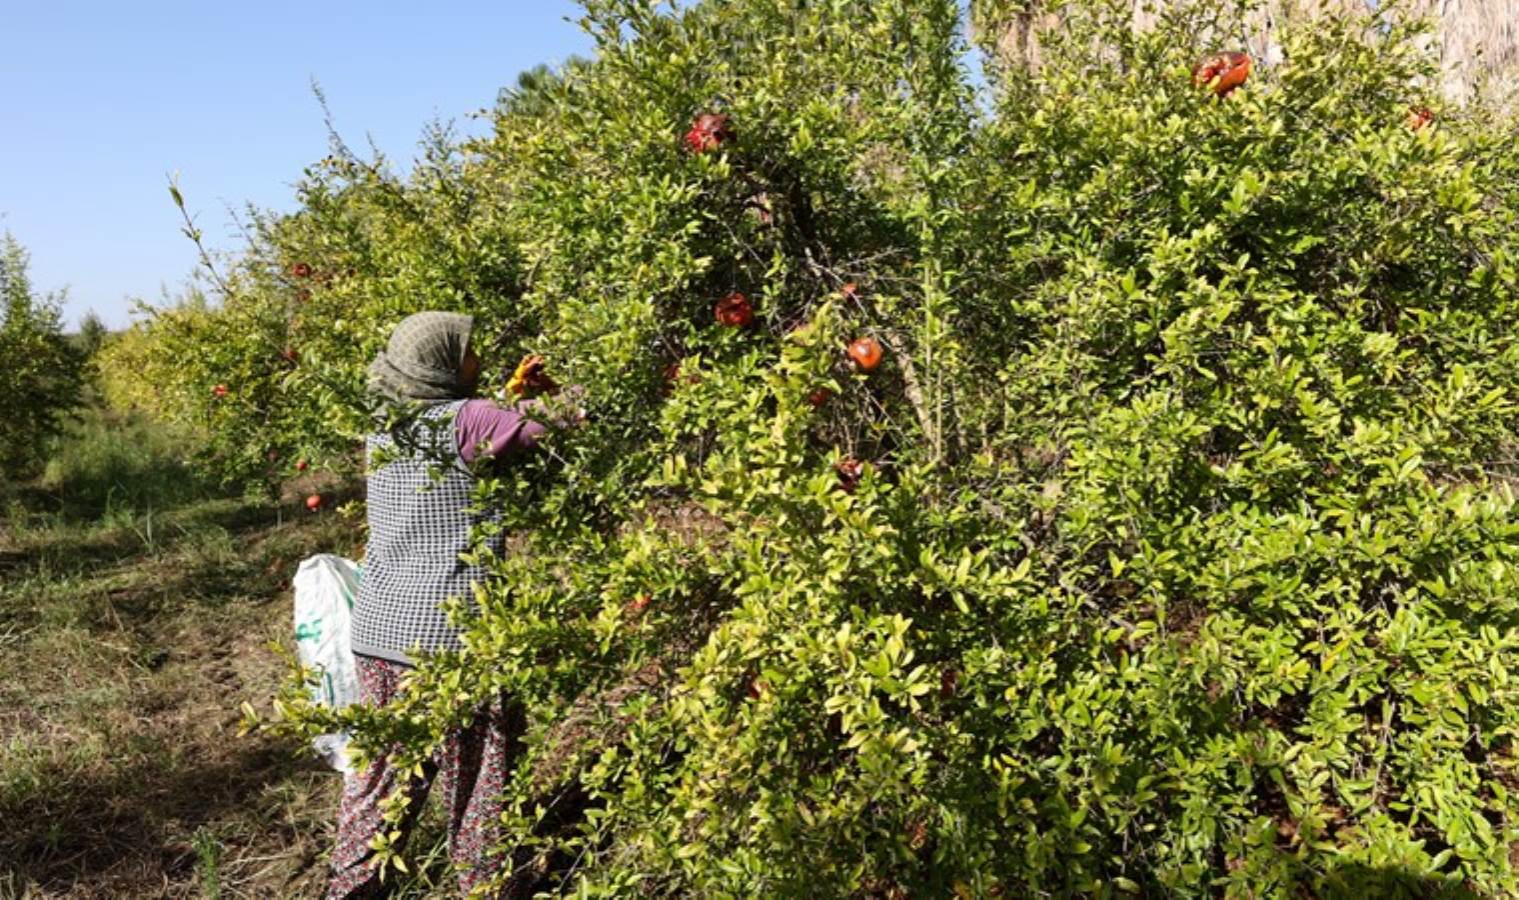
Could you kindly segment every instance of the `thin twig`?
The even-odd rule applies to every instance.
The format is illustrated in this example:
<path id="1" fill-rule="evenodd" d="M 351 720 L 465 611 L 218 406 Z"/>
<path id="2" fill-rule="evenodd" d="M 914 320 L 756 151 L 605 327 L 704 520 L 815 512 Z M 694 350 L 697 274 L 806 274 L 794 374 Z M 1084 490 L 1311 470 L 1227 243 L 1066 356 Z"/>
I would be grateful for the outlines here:
<path id="1" fill-rule="evenodd" d="M 188 212 L 181 192 L 177 183 L 177 176 L 170 174 L 169 179 L 169 188 L 171 196 L 182 217 L 184 224 L 182 231 L 196 246 L 202 265 L 225 297 L 231 296 L 233 290 L 217 270 L 202 240 L 203 235 Z"/>

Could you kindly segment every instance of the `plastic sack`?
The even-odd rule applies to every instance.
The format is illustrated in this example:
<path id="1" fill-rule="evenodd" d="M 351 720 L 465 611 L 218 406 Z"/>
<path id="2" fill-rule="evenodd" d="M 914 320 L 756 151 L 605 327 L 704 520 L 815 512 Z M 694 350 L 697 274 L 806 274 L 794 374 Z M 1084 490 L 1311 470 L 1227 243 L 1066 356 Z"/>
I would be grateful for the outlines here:
<path id="1" fill-rule="evenodd" d="M 301 664 L 317 674 L 310 687 L 313 700 L 336 710 L 358 700 L 359 688 L 349 631 L 351 610 L 359 589 L 360 567 L 352 561 L 330 554 L 320 554 L 302 561 L 294 578 L 294 619 L 297 655 Z M 314 751 L 334 769 L 346 773 L 350 771 L 346 751 L 347 733 L 322 734 L 313 740 Z"/>

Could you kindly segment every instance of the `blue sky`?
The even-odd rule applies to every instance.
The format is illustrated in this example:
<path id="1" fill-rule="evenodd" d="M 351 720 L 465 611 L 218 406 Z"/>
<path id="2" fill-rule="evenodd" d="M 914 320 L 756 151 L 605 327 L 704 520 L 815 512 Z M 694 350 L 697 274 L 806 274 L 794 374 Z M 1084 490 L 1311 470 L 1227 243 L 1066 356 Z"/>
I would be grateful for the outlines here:
<path id="1" fill-rule="evenodd" d="M 65 317 L 71 325 L 92 308 L 113 328 L 129 322 L 129 296 L 155 301 L 184 283 L 196 264 L 194 248 L 183 235 L 166 187 L 168 174 L 177 172 L 188 204 L 213 247 L 238 246 L 231 212 L 248 202 L 275 209 L 293 209 L 291 184 L 304 166 L 326 154 L 326 131 L 310 85 L 314 78 L 324 90 L 339 130 L 352 147 L 361 148 L 368 133 L 389 156 L 407 160 L 425 122 L 440 116 L 472 127 L 465 117 L 484 106 L 523 69 L 589 52 L 590 41 L 572 21 L 579 9 L 566 0 L 419 4 L 150 2 L 143 3 L 0 0 L 0 87 L 0 230 L 8 230 L 31 251 L 33 284 L 41 290 L 68 289 Z"/>

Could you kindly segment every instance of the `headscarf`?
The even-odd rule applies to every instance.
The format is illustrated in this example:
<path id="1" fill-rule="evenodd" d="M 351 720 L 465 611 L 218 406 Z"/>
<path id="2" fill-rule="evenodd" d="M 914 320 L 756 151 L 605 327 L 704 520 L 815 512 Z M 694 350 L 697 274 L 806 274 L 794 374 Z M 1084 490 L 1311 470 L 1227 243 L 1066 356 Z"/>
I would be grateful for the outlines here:
<path id="1" fill-rule="evenodd" d="M 368 388 L 371 393 L 391 403 L 431 402 L 464 398 L 471 389 L 461 382 L 459 371 L 468 348 L 474 319 L 466 314 L 433 311 L 412 314 L 396 326 L 390 337 L 387 349 L 378 353 L 368 370 Z"/>

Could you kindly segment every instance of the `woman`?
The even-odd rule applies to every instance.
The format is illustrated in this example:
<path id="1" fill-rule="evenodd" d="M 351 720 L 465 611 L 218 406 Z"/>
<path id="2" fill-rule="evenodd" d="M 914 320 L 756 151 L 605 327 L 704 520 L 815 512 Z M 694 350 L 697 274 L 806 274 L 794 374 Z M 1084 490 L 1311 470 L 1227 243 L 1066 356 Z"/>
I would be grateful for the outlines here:
<path id="1" fill-rule="evenodd" d="M 472 399 L 481 365 L 470 343 L 473 318 L 460 314 L 423 311 L 402 321 L 369 369 L 369 389 L 392 411 L 409 410 L 408 424 L 368 437 L 368 513 L 369 533 L 360 592 L 352 612 L 352 642 L 363 702 L 381 707 L 396 696 L 401 679 L 420 653 L 460 649 L 459 637 L 441 609 L 446 598 L 472 596 L 471 586 L 484 572 L 460 559 L 471 547 L 471 531 L 487 517 L 472 511 L 472 467 L 489 457 L 503 459 L 533 448 L 546 426 L 527 417 L 525 407 L 503 407 L 488 399 Z M 468 726 L 453 731 L 421 777 L 410 779 L 408 816 L 401 825 L 403 840 L 423 805 L 433 777 L 441 775 L 451 851 L 464 893 L 494 874 L 499 865 L 485 857 L 495 838 L 502 809 L 500 799 L 517 735 L 504 702 L 499 698 L 481 708 Z M 384 894 L 369 843 L 383 828 L 380 803 L 395 791 L 402 775 L 382 757 L 344 782 L 329 898 L 370 897 Z M 552 383 L 538 376 L 538 385 L 552 388 Z"/>

